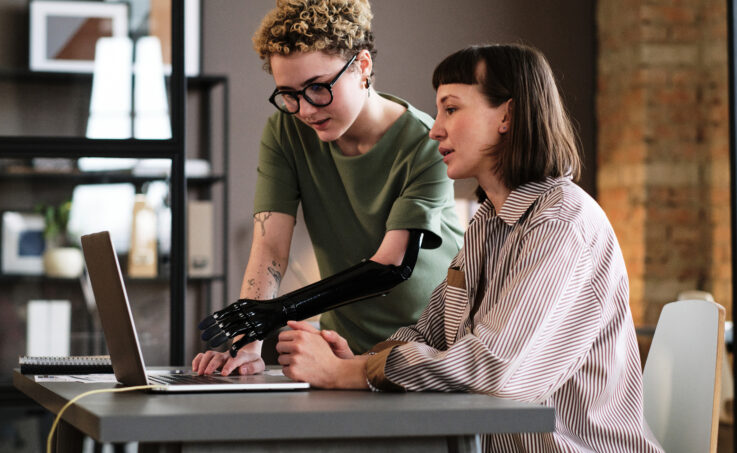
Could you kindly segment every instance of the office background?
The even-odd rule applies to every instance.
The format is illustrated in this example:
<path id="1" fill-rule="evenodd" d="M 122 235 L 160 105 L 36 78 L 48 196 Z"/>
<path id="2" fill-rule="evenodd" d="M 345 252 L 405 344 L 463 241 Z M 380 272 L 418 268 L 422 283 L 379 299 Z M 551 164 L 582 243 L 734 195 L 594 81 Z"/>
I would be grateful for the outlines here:
<path id="1" fill-rule="evenodd" d="M 600 202 L 613 223 L 624 252 L 630 276 L 632 307 L 637 326 L 654 326 L 661 307 L 685 290 L 698 289 L 710 292 L 727 310 L 727 319 L 732 319 L 732 297 L 729 210 L 729 141 L 726 2 L 722 0 L 681 1 L 669 0 L 574 0 L 559 2 L 548 0 L 524 0 L 513 2 L 498 0 L 372 0 L 377 47 L 376 89 L 398 95 L 426 112 L 434 114 L 434 93 L 429 81 L 433 68 L 444 56 L 468 44 L 513 41 L 535 45 L 547 55 L 560 83 L 560 88 L 578 128 L 585 158 L 582 186 Z M 251 46 L 251 36 L 265 13 L 274 6 L 274 0 L 202 0 L 202 73 L 227 75 L 230 82 L 230 159 L 229 285 L 224 304 L 237 298 L 252 236 L 251 214 L 258 143 L 265 120 L 274 110 L 266 100 L 274 85 Z M 292 261 L 281 290 L 288 291 L 318 278 L 306 231 L 299 221 L 292 247 Z M 26 37 L 28 25 L 22 15 L 28 0 L 0 0 L 0 30 Z M 27 63 L 26 42 L 0 39 L 0 66 L 20 67 Z M 48 110 L 44 123 L 51 130 L 63 130 L 66 118 L 53 112 L 56 107 L 49 99 L 37 99 L 39 109 Z M 23 122 L 23 117 L 0 111 L 0 122 Z M 88 98 L 65 106 L 80 112 L 88 107 Z M 470 188 L 461 182 L 458 195 L 469 196 Z M 196 106 L 189 106 L 191 123 L 196 122 Z M 196 340 L 187 345 L 187 355 L 196 352 Z"/>

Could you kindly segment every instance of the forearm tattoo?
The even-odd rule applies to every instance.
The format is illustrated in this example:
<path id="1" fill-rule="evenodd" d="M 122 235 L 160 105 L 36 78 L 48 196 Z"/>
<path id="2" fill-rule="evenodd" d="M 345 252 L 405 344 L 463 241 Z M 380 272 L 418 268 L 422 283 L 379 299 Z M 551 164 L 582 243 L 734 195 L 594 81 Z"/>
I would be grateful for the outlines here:
<path id="1" fill-rule="evenodd" d="M 282 275 L 280 271 L 276 268 L 281 266 L 274 261 L 272 261 L 272 266 L 267 266 L 267 270 L 271 275 L 274 279 L 277 290 L 278 289 L 280 285 L 282 279 Z"/>
<path id="2" fill-rule="evenodd" d="M 262 237 L 265 236 L 266 231 L 265 230 L 265 223 L 268 218 L 272 216 L 272 212 L 262 212 L 264 213 L 259 213 L 255 215 L 254 214 L 254 219 L 255 223 L 260 224 L 261 228 Z"/>
<path id="3" fill-rule="evenodd" d="M 281 269 L 282 265 L 272 259 L 271 265 L 267 265 L 265 271 L 274 280 L 268 279 L 259 283 L 257 282 L 257 278 L 248 278 L 245 283 L 247 291 L 242 297 L 257 299 L 271 299 L 277 297 L 283 274 Z M 262 272 L 264 272 L 263 267 L 259 265 L 259 270 L 256 271 L 258 275 L 263 275 Z"/>
<path id="4" fill-rule="evenodd" d="M 266 265 L 266 272 L 271 276 L 273 280 L 265 281 L 266 288 L 262 288 L 261 284 L 257 283 L 257 279 L 261 277 L 252 278 L 246 279 L 247 289 L 251 296 L 246 297 L 253 297 L 260 299 L 265 296 L 265 298 L 272 298 L 276 297 L 282 280 L 283 274 L 280 263 L 272 260 L 271 265 Z M 264 237 L 266 233 L 266 221 L 272 216 L 273 212 L 263 212 L 254 215 L 254 222 L 261 226 L 261 233 Z M 257 275 L 262 275 L 263 267 L 259 266 L 259 270 L 257 271 Z"/>

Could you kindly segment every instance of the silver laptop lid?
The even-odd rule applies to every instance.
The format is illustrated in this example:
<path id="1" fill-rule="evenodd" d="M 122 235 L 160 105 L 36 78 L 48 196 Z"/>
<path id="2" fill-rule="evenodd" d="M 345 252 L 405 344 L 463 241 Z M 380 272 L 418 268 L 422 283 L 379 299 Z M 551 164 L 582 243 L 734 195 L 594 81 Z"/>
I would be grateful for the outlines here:
<path id="1" fill-rule="evenodd" d="M 118 260 L 108 231 L 81 236 L 81 243 L 85 260 L 110 356 L 113 369 L 117 380 L 127 386 L 144 385 L 148 383 L 143 359 Z"/>

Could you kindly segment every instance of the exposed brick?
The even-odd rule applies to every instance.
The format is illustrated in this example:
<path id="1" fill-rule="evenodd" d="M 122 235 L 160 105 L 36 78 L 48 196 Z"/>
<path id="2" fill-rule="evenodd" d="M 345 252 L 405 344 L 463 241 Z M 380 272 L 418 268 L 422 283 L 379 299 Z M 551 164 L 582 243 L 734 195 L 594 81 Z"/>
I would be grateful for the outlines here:
<path id="1" fill-rule="evenodd" d="M 637 324 L 655 324 L 663 305 L 675 299 L 679 291 L 694 289 L 709 290 L 726 309 L 731 319 L 731 258 L 728 105 L 726 3 L 721 0 L 601 0 L 596 4 L 599 37 L 597 95 L 598 144 L 597 181 L 599 201 L 610 219 L 617 235 L 628 267 L 632 313 Z"/>
<path id="2" fill-rule="evenodd" d="M 643 44 L 640 48 L 640 62 L 647 65 L 684 65 L 693 64 L 698 61 L 699 49 L 697 45 L 693 44 Z"/>
<path id="3" fill-rule="evenodd" d="M 698 39 L 702 35 L 703 31 L 694 27 L 690 25 L 675 25 L 669 28 L 668 38 L 673 42 L 691 42 Z"/>
<path id="4" fill-rule="evenodd" d="M 643 41 L 648 42 L 654 42 L 654 43 L 666 41 L 666 40 L 670 35 L 669 29 L 667 25 L 659 23 L 648 23 L 642 25 L 640 33 Z"/>
<path id="5" fill-rule="evenodd" d="M 687 24 L 692 23 L 696 17 L 696 13 L 693 7 L 684 5 L 680 6 L 670 6 L 661 2 L 650 4 L 646 4 L 640 8 L 640 17 L 643 24 L 652 23 Z"/>
<path id="6" fill-rule="evenodd" d="M 665 85 L 668 81 L 670 71 L 664 68 L 650 67 L 640 67 L 635 70 L 635 83 L 644 84 L 648 86 L 657 85 Z"/>
<path id="7" fill-rule="evenodd" d="M 693 87 L 703 80 L 703 75 L 700 68 L 677 68 L 669 72 L 670 79 L 674 87 Z"/>

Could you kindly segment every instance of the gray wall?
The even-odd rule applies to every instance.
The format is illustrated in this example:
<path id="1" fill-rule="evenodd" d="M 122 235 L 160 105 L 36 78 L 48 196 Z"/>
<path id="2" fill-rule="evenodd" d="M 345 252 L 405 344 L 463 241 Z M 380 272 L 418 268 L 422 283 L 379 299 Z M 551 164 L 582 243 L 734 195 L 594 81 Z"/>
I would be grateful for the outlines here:
<path id="1" fill-rule="evenodd" d="M 595 184 L 594 123 L 595 41 L 594 2 L 583 0 L 560 2 L 549 0 L 454 0 L 372 0 L 378 55 L 375 66 L 377 89 L 398 95 L 428 113 L 435 114 L 431 75 L 436 64 L 447 55 L 469 44 L 492 42 L 521 42 L 538 47 L 547 55 L 557 76 L 569 109 L 579 128 L 585 155 L 585 173 L 580 185 L 593 194 Z M 247 263 L 252 231 L 252 207 L 259 138 L 266 119 L 274 110 L 267 101 L 273 82 L 252 48 L 251 37 L 264 14 L 275 5 L 275 0 L 203 0 L 203 66 L 206 73 L 229 75 L 231 85 L 231 135 L 230 139 L 231 161 L 230 287 L 228 291 L 230 300 L 237 298 L 242 274 Z M 303 228 L 303 222 L 299 221 L 292 247 L 292 259 L 282 289 L 288 290 L 317 278 L 308 236 Z"/>

